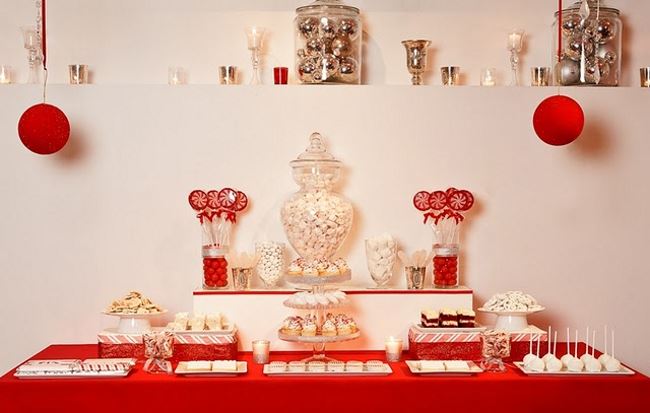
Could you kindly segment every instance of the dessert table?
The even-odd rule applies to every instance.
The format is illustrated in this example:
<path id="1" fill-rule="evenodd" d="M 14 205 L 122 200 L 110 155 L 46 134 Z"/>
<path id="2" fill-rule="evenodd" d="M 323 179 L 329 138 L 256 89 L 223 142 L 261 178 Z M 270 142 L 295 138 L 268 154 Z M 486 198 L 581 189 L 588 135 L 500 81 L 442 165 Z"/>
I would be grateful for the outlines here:
<path id="1" fill-rule="evenodd" d="M 230 411 L 252 411 L 313 412 L 422 411 L 433 408 L 456 412 L 548 412 L 561 407 L 564 412 L 639 412 L 650 406 L 650 379 L 642 374 L 624 377 L 527 377 L 513 366 L 508 366 L 508 371 L 501 374 L 490 373 L 461 377 L 419 377 L 411 374 L 404 362 L 390 364 L 394 374 L 384 377 L 265 377 L 262 372 L 262 366 L 254 364 L 250 353 L 240 353 L 239 359 L 248 361 L 248 374 L 235 377 L 204 378 L 151 375 L 142 371 L 141 361 L 129 377 L 120 379 L 70 379 L 20 380 L 13 377 L 13 369 L 0 379 L 0 411 L 5 413 L 22 412 L 56 412 L 175 411 L 206 408 Z M 97 345 L 52 345 L 35 355 L 34 359 L 71 358 L 97 358 Z M 358 360 L 383 359 L 383 352 L 336 352 L 335 357 L 342 360 Z M 272 353 L 271 360 L 295 360 L 301 356 L 294 353 Z"/>

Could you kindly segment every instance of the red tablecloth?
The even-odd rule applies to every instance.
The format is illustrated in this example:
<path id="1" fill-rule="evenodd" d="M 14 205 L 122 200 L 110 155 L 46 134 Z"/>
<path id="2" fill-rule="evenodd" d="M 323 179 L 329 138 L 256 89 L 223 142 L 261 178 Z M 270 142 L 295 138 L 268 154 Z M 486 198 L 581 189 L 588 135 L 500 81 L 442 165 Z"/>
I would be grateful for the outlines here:
<path id="1" fill-rule="evenodd" d="M 143 412 L 219 411 L 266 412 L 421 412 L 428 411 L 457 412 L 509 412 L 552 413 L 647 412 L 650 408 L 650 379 L 640 374 L 629 377 L 534 378 L 526 376 L 512 366 L 503 374 L 486 373 L 468 377 L 420 377 L 412 375 L 404 363 L 392 363 L 393 374 L 386 377 L 311 378 L 289 377 L 267 377 L 262 374 L 262 367 L 252 363 L 250 354 L 242 353 L 239 358 L 249 362 L 247 375 L 231 378 L 190 378 L 150 375 L 141 370 L 141 363 L 127 379 L 75 379 L 19 380 L 10 372 L 0 379 L 0 412 Z M 97 345 L 54 345 L 37 354 L 34 358 L 93 358 L 97 356 Z M 337 358 L 358 360 L 381 359 L 383 355 L 377 352 L 334 353 Z M 272 355 L 272 360 L 290 360 L 300 358 L 295 354 Z"/>

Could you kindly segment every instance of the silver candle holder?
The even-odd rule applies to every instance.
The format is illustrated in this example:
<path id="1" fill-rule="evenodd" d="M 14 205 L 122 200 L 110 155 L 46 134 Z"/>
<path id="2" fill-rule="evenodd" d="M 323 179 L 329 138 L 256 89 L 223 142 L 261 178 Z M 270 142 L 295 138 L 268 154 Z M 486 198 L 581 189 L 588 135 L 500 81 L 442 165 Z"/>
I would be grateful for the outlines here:
<path id="1" fill-rule="evenodd" d="M 431 43 L 429 40 L 406 40 L 402 42 L 406 49 L 407 68 L 412 77 L 411 81 L 413 85 L 423 85 L 423 79 L 422 75 L 426 72 L 427 66 L 427 62 L 428 48 Z"/>
<path id="2" fill-rule="evenodd" d="M 69 83 L 72 85 L 77 85 L 88 84 L 88 66 L 83 64 L 73 64 L 68 66 L 69 70 Z"/>
<path id="3" fill-rule="evenodd" d="M 237 84 L 238 74 L 238 70 L 237 66 L 219 66 L 219 80 L 220 84 L 225 85 L 233 85 Z"/>
<path id="4" fill-rule="evenodd" d="M 460 67 L 456 66 L 447 66 L 441 68 L 442 84 L 445 86 L 458 86 L 460 83 Z"/>
<path id="5" fill-rule="evenodd" d="M 549 86 L 551 74 L 551 67 L 531 67 L 531 86 L 540 87 Z"/>
<path id="6" fill-rule="evenodd" d="M 645 67 L 640 69 L 640 75 L 641 87 L 648 88 L 650 88 L 650 67 Z"/>

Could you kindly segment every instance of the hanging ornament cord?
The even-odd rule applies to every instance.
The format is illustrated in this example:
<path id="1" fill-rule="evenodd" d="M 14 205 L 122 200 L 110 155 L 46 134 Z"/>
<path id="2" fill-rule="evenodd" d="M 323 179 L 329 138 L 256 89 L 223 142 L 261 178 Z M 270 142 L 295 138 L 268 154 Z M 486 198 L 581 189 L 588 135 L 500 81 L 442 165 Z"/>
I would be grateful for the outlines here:
<path id="1" fill-rule="evenodd" d="M 42 50 L 43 66 L 44 75 L 43 88 L 43 102 L 47 101 L 46 100 L 46 91 L 48 79 L 47 58 L 47 54 L 46 21 L 46 0 L 36 0 L 37 14 L 37 37 L 40 42 Z"/>

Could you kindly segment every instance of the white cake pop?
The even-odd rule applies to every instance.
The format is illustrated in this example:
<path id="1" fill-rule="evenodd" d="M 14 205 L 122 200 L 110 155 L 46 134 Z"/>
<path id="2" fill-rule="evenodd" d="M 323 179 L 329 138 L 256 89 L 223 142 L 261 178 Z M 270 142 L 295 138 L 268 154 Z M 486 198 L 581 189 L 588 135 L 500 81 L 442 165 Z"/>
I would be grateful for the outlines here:
<path id="1" fill-rule="evenodd" d="M 567 369 L 572 372 L 581 372 L 584 368 L 584 363 L 577 357 L 578 335 L 578 330 L 576 330 L 575 342 L 574 351 L 574 357 L 568 362 Z"/>
<path id="2" fill-rule="evenodd" d="M 568 368 L 568 364 L 571 359 L 573 359 L 573 355 L 570 352 L 570 342 L 571 344 L 570 333 L 569 329 L 567 326 L 566 342 L 566 346 L 567 350 L 566 354 L 562 356 L 560 360 L 565 368 Z"/>
<path id="3" fill-rule="evenodd" d="M 589 372 L 600 372 L 602 369 L 601 363 L 594 357 L 595 340 L 596 334 L 595 328 L 592 332 L 592 338 L 591 353 L 589 358 L 585 362 L 585 369 Z"/>
<path id="4" fill-rule="evenodd" d="M 545 367 L 545 364 L 541 358 L 539 358 L 540 344 L 540 336 L 538 333 L 537 338 L 537 349 L 536 354 L 532 360 L 531 360 L 526 368 L 531 371 L 536 372 L 543 372 Z"/>
<path id="5" fill-rule="evenodd" d="M 552 358 L 554 357 L 552 353 L 551 352 L 551 328 L 549 325 L 547 335 L 547 352 L 542 358 L 542 360 L 546 363 Z"/>
<path id="6" fill-rule="evenodd" d="M 602 354 L 598 357 L 598 361 L 600 362 L 603 367 L 605 367 L 607 362 L 611 357 L 607 352 L 607 340 L 608 336 L 607 325 L 605 325 L 604 330 L 604 345 L 603 354 Z"/>
<path id="7" fill-rule="evenodd" d="M 588 325 L 585 340 L 585 352 L 581 357 L 580 355 L 580 360 L 586 365 L 588 360 L 589 360 L 594 357 L 589 353 L 589 333 L 590 329 Z"/>
<path id="8" fill-rule="evenodd" d="M 609 372 L 616 372 L 620 371 L 621 367 L 622 367 L 620 361 L 618 361 L 615 357 L 615 339 L 614 330 L 612 330 L 611 335 L 611 352 L 612 352 L 611 356 L 607 362 L 605 364 L 605 369 Z"/>
<path id="9" fill-rule="evenodd" d="M 531 332 L 529 335 L 529 352 L 523 359 L 523 361 L 524 367 L 528 367 L 528 366 L 532 360 L 536 358 L 536 355 L 533 353 L 532 348 L 532 338 L 533 334 Z"/>
<path id="10" fill-rule="evenodd" d="M 553 352 L 551 356 L 546 363 L 546 370 L 549 372 L 558 372 L 562 370 L 563 366 L 563 364 L 555 355 L 557 343 L 557 331 L 555 331 L 554 334 Z"/>

